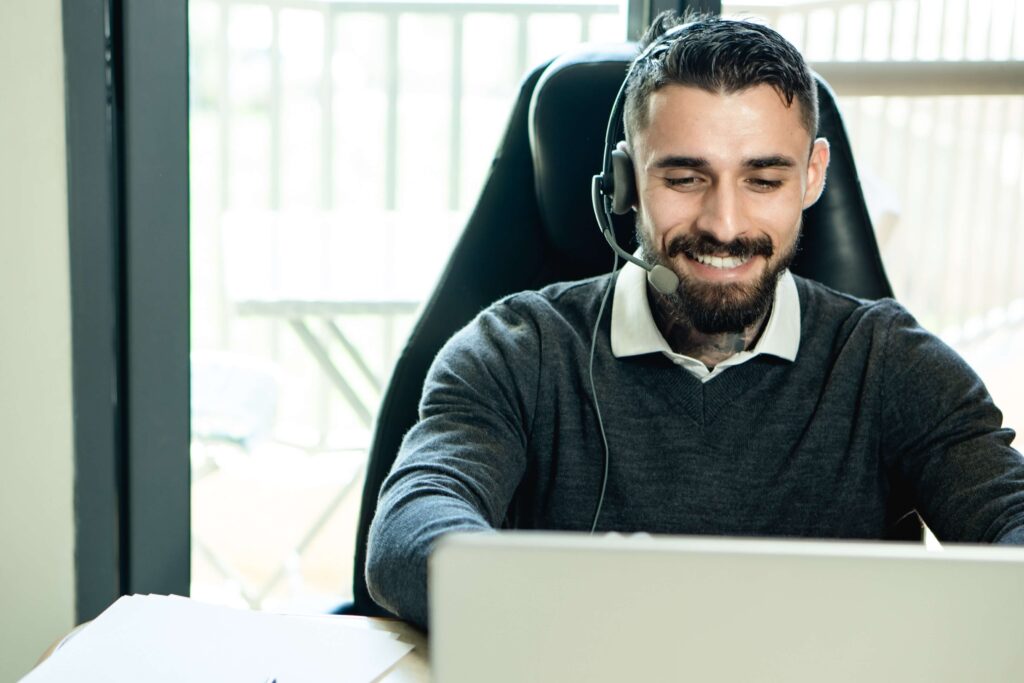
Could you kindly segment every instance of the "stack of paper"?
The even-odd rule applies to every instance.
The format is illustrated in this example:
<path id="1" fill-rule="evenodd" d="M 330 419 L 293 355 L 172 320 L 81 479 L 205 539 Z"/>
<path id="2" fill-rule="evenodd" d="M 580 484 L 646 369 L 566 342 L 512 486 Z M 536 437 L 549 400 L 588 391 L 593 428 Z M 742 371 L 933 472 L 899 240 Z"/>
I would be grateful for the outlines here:
<path id="1" fill-rule="evenodd" d="M 372 681 L 414 647 L 397 640 L 395 634 L 356 626 L 339 617 L 277 615 L 204 604 L 176 596 L 135 596 L 122 597 L 21 681 L 25 683 L 42 683 L 72 681 L 79 683 L 170 682 L 264 683 L 271 680 L 283 683 L 342 681 Z"/>

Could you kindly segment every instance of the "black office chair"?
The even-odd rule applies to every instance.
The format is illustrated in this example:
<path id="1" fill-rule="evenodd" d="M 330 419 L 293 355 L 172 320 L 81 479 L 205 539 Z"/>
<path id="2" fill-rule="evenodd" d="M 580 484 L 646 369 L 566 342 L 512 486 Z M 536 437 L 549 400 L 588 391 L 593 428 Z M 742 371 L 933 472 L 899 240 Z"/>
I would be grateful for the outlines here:
<path id="1" fill-rule="evenodd" d="M 397 362 L 379 412 L 369 457 L 357 532 L 353 587 L 354 602 L 341 607 L 341 613 L 388 616 L 368 595 L 364 574 L 368 530 L 376 509 L 378 493 L 398 451 L 402 437 L 417 420 L 417 406 L 428 367 L 444 342 L 482 309 L 504 295 L 557 282 L 587 277 L 610 271 L 613 256 L 598 229 L 591 209 L 590 180 L 601 168 L 605 129 L 610 108 L 637 47 L 628 44 L 606 47 L 584 46 L 532 71 L 524 80 L 505 134 L 480 197 L 438 283 Z M 821 134 L 830 140 L 832 155 L 827 186 L 821 199 L 805 213 L 803 240 L 792 271 L 845 292 L 870 299 L 892 296 L 863 196 L 846 133 L 831 89 L 819 79 Z M 921 540 L 921 527 L 909 504 L 900 503 L 892 509 L 893 538 Z M 620 245 L 634 244 L 632 217 L 625 217 L 615 225 Z"/>

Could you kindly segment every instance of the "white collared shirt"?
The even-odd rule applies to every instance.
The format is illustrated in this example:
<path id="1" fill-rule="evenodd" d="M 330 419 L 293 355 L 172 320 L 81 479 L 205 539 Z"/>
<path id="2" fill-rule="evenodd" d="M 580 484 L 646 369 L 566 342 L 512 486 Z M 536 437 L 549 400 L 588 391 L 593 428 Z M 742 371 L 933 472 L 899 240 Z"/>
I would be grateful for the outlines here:
<path id="1" fill-rule="evenodd" d="M 648 301 L 646 271 L 628 261 L 617 275 L 613 301 L 611 325 L 611 349 L 616 358 L 659 352 L 704 382 L 711 380 L 729 368 L 743 363 L 760 354 L 770 354 L 792 362 L 796 357 L 800 339 L 801 314 L 797 289 L 792 275 L 787 269 L 779 279 L 770 316 L 762 335 L 753 349 L 740 352 L 717 364 L 713 370 L 709 370 L 701 361 L 673 351 L 656 325 Z"/>

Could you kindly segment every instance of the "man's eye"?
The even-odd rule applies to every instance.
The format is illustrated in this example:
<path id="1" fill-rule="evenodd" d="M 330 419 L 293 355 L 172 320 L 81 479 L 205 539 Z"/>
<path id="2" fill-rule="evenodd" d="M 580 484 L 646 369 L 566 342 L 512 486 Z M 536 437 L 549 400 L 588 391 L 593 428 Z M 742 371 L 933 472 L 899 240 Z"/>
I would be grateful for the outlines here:
<path id="1" fill-rule="evenodd" d="M 752 178 L 748 181 L 756 190 L 763 191 L 767 191 L 777 189 L 782 186 L 783 181 L 779 180 L 772 180 L 760 178 Z"/>
<path id="2" fill-rule="evenodd" d="M 677 187 L 686 188 L 698 185 L 700 180 L 698 177 L 690 176 L 686 176 L 688 177 L 666 178 L 666 183 L 671 187 Z"/>

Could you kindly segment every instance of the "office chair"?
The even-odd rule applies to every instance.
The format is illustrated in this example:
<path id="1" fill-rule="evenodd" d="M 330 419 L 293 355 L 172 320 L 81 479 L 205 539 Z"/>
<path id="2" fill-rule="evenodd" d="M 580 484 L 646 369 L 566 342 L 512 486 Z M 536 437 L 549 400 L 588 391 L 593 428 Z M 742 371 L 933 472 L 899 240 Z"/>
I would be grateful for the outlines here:
<path id="1" fill-rule="evenodd" d="M 369 456 L 357 533 L 352 602 L 339 609 L 341 613 L 388 616 L 368 595 L 364 575 L 368 530 L 376 508 L 379 489 L 394 460 L 402 438 L 417 419 L 418 402 L 429 365 L 444 342 L 490 303 L 510 293 L 609 272 L 614 258 L 597 227 L 591 207 L 590 180 L 601 168 L 606 123 L 614 98 L 637 47 L 632 44 L 601 47 L 584 46 L 534 70 L 524 79 L 504 136 L 479 199 L 439 281 L 398 360 L 380 408 Z M 832 156 L 826 188 L 818 203 L 805 212 L 803 238 L 792 271 L 858 297 L 873 299 L 892 296 L 855 168 L 850 145 L 831 89 L 819 79 L 821 134 L 830 140 Z M 921 525 L 903 495 L 891 512 L 894 538 L 921 540 Z M 620 245 L 634 245 L 632 216 L 624 216 L 615 226 Z"/>

